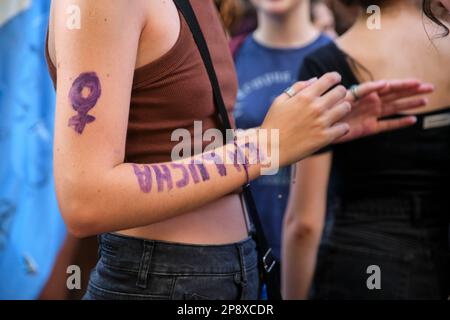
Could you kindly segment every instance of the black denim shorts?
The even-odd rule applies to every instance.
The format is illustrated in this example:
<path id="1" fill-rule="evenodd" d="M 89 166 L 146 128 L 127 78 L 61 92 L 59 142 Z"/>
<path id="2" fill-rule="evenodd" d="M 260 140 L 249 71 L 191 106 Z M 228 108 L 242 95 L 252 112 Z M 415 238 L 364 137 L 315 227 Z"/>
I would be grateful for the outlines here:
<path id="1" fill-rule="evenodd" d="M 254 300 L 258 299 L 259 283 L 259 278 L 256 243 L 250 238 L 238 243 L 226 245 L 191 245 L 139 239 L 109 233 L 99 236 L 99 261 L 91 274 L 88 288 L 84 300 L 193 300 Z"/>
<path id="2" fill-rule="evenodd" d="M 321 245 L 315 275 L 312 299 L 344 299 L 351 300 L 355 299 L 372 300 L 380 299 L 393 300 L 414 300 L 418 299 L 433 300 L 446 300 L 450 295 L 450 251 L 448 236 L 450 211 L 446 205 L 436 206 L 435 210 L 429 205 L 420 201 L 398 198 L 384 199 L 377 200 L 363 200 L 339 207 L 335 211 L 335 219 L 329 236 Z M 368 270 L 372 265 L 379 268 L 380 288 L 369 287 L 374 272 Z"/>

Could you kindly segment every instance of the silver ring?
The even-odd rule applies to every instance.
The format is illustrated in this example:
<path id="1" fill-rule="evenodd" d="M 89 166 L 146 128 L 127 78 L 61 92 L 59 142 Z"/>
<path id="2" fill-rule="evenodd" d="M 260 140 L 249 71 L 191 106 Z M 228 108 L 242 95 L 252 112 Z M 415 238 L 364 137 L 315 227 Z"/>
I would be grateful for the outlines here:
<path id="1" fill-rule="evenodd" d="M 284 93 L 285 93 L 291 98 L 295 96 L 296 94 L 295 90 L 294 90 L 293 86 L 291 86 L 285 90 Z"/>
<path id="2" fill-rule="evenodd" d="M 351 86 L 350 90 L 355 100 L 356 101 L 360 99 L 361 98 L 358 93 L 359 86 L 358 85 L 355 85 Z"/>

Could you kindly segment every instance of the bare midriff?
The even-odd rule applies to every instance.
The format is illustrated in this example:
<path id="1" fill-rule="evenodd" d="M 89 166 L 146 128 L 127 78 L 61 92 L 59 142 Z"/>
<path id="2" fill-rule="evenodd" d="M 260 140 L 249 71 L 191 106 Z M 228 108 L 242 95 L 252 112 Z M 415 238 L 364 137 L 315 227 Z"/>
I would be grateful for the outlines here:
<path id="1" fill-rule="evenodd" d="M 247 237 L 247 231 L 246 224 L 239 194 L 232 194 L 224 197 L 203 207 L 184 214 L 172 219 L 150 225 L 144 227 L 121 231 L 117 233 L 129 236 L 153 240 L 158 240 L 170 242 L 196 244 L 225 244 L 239 242 Z"/>

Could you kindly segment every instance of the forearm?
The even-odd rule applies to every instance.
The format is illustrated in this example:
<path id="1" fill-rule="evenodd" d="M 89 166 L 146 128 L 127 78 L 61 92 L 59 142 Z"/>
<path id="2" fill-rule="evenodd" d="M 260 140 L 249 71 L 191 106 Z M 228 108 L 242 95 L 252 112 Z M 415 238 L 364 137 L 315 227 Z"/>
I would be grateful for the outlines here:
<path id="1" fill-rule="evenodd" d="M 296 231 L 288 228 L 285 232 L 284 240 L 283 257 L 283 299 L 294 300 L 307 299 L 313 279 L 316 265 L 317 253 L 320 241 L 320 232 L 314 232 L 307 234 L 300 234 Z"/>
<path id="2" fill-rule="evenodd" d="M 63 183 L 58 188 L 58 193 L 61 209 L 70 230 L 78 236 L 85 236 L 127 229 L 147 225 L 169 219 L 204 205 L 236 190 L 250 180 L 260 176 L 261 166 L 255 159 L 250 159 L 251 148 L 245 146 L 247 139 L 237 139 L 237 141 L 199 156 L 172 162 L 153 164 L 139 164 L 123 163 L 107 170 L 103 170 L 93 166 L 82 171 L 77 170 L 80 178 L 76 179 L 65 178 L 62 170 L 57 173 Z M 74 172 L 69 175 L 74 176 Z"/>

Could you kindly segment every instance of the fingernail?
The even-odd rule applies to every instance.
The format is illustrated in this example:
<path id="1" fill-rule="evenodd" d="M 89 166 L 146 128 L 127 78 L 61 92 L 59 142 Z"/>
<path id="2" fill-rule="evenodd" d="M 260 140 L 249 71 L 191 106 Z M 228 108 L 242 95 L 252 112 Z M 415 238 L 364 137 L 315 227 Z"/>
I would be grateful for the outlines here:
<path id="1" fill-rule="evenodd" d="M 336 81 L 340 82 L 342 80 L 342 76 L 337 72 L 333 72 L 333 73 L 335 77 Z"/>
<path id="2" fill-rule="evenodd" d="M 412 125 L 413 124 L 417 123 L 418 120 L 416 116 L 411 116 L 413 117 L 410 117 Z"/>
<path id="3" fill-rule="evenodd" d="M 317 81 L 319 79 L 316 77 L 314 77 L 310 79 L 307 81 L 307 84 L 311 84 Z"/>
<path id="4" fill-rule="evenodd" d="M 346 133 L 348 134 L 350 131 L 350 125 L 348 124 L 346 124 Z"/>

